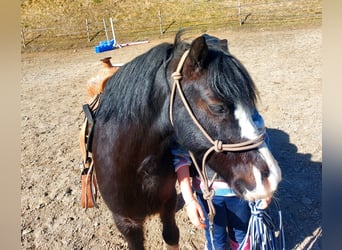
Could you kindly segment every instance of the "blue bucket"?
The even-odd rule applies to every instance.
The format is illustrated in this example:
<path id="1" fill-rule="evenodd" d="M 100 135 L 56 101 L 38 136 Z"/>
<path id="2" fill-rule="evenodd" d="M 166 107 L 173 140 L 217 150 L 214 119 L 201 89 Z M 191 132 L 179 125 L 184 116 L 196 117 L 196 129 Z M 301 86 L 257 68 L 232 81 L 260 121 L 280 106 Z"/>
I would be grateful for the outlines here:
<path id="1" fill-rule="evenodd" d="M 110 40 L 104 40 L 99 43 L 99 45 L 94 47 L 96 53 L 100 53 L 106 51 L 112 50 L 114 49 L 114 45 L 115 43 L 114 39 Z"/>

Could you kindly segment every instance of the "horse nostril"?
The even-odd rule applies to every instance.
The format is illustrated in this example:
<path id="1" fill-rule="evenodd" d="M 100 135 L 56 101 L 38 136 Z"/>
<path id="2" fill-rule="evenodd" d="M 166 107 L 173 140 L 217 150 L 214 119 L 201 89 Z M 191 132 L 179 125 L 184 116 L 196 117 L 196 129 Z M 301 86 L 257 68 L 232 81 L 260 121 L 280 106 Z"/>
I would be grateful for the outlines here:
<path id="1" fill-rule="evenodd" d="M 263 180 L 269 177 L 270 173 L 269 169 L 268 169 L 261 171 L 261 175 L 262 179 Z"/>

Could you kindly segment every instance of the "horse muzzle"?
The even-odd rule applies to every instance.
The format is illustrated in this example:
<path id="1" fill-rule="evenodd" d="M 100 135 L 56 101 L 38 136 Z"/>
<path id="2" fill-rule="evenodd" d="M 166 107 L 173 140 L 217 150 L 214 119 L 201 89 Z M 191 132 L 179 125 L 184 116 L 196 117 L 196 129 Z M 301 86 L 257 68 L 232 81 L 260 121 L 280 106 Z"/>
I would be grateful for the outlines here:
<path id="1" fill-rule="evenodd" d="M 255 187 L 251 190 L 246 189 L 243 193 L 243 198 L 250 201 L 260 199 L 267 199 L 272 198 L 273 194 L 275 193 L 282 178 L 280 168 L 277 162 L 271 153 L 266 145 L 261 146 L 258 150 L 262 158 L 266 165 L 267 169 L 267 174 L 265 177 L 265 172 L 254 166 L 252 170 L 255 182 Z"/>

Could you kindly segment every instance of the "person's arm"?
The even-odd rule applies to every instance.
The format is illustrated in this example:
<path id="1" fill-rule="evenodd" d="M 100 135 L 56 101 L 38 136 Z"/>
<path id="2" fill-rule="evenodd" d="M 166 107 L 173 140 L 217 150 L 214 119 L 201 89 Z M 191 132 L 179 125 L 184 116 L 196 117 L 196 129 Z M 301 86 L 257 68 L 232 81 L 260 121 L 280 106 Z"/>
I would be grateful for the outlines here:
<path id="1" fill-rule="evenodd" d="M 204 225 L 205 217 L 203 211 L 201 207 L 198 202 L 193 195 L 192 187 L 189 172 L 189 166 L 185 165 L 184 165 L 177 170 L 177 177 L 182 195 L 185 202 L 185 206 L 188 216 L 190 220 L 196 227 L 201 228 L 205 228 L 205 223 Z"/>
<path id="2" fill-rule="evenodd" d="M 173 163 L 179 184 L 180 189 L 184 200 L 187 213 L 190 220 L 194 225 L 200 228 L 206 228 L 204 223 L 205 217 L 200 205 L 193 195 L 192 185 L 189 170 L 189 168 L 192 162 L 189 155 L 187 151 L 182 148 L 175 139 L 171 148 L 171 152 L 173 157 Z"/>
<path id="3" fill-rule="evenodd" d="M 189 166 L 184 166 L 177 170 L 177 177 L 182 194 L 184 201 L 186 206 L 195 200 L 193 193 L 191 181 L 189 171 Z"/>

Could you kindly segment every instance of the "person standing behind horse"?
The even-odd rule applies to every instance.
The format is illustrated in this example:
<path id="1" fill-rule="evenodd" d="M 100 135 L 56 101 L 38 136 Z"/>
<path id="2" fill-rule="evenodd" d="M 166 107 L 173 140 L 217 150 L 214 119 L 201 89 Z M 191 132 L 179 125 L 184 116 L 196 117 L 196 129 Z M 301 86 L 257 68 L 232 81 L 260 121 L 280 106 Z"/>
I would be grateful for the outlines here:
<path id="1" fill-rule="evenodd" d="M 188 152 L 179 145 L 175 139 L 171 151 L 173 158 L 173 163 L 185 205 L 188 216 L 192 223 L 199 228 L 205 229 L 206 244 L 205 249 L 209 250 L 213 249 L 212 242 L 216 250 L 224 250 L 229 249 L 229 245 L 233 250 L 240 249 L 245 250 L 250 249 L 249 239 L 244 246 L 240 246 L 246 236 L 249 222 L 251 214 L 248 202 L 239 198 L 224 180 L 218 176 L 213 183 L 212 187 L 216 193 L 212 200 L 216 213 L 214 218 L 213 233 L 213 239 L 211 239 L 209 225 L 209 220 L 207 215 L 209 211 L 207 203 L 203 196 L 203 190 L 201 181 L 198 176 L 194 176 L 191 183 L 190 171 L 190 167 L 192 163 Z M 256 110 L 252 116 L 254 124 L 260 129 L 264 128 L 264 124 L 262 116 Z M 212 178 L 214 171 L 208 168 L 208 179 Z M 197 200 L 194 196 L 193 188 L 196 192 Z M 265 201 L 267 207 L 269 201 Z"/>

